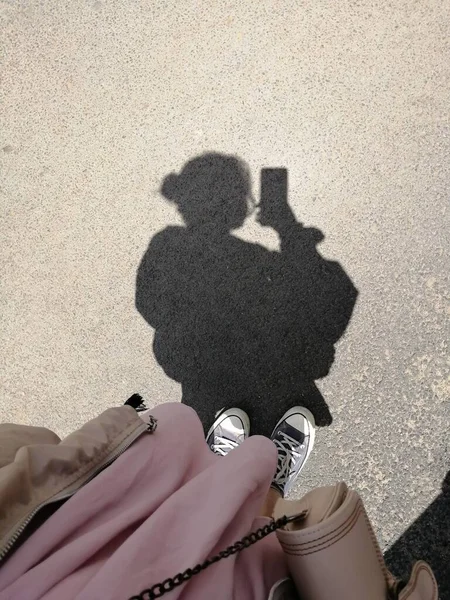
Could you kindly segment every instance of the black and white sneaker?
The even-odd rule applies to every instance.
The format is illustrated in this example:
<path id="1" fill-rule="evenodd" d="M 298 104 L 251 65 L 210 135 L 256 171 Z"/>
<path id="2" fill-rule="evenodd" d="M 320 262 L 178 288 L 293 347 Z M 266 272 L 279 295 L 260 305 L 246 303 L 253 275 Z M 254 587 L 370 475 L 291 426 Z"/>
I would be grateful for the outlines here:
<path id="1" fill-rule="evenodd" d="M 236 408 L 231 408 L 220 413 L 208 433 L 206 440 L 208 445 L 213 452 L 218 455 L 223 456 L 243 442 L 249 436 L 250 430 L 250 421 L 248 416 L 243 410 Z"/>
<path id="2" fill-rule="evenodd" d="M 305 464 L 314 445 L 315 431 L 315 421 L 311 412 L 305 408 L 301 407 L 294 407 L 285 413 L 276 426 L 272 434 L 271 438 L 278 450 L 278 460 L 277 469 L 273 480 L 271 486 L 280 492 L 283 497 L 288 493 Z"/>

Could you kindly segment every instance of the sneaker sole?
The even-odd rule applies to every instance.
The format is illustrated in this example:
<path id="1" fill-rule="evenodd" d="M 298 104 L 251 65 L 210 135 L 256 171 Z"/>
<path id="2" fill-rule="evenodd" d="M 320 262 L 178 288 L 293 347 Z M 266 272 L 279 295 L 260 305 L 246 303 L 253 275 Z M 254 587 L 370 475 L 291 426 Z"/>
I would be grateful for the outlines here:
<path id="1" fill-rule="evenodd" d="M 250 433 L 250 420 L 246 412 L 238 408 L 234 408 L 221 411 L 210 428 L 206 437 L 207 440 L 214 430 L 225 418 L 233 416 L 237 416 L 242 421 L 243 425 L 244 432 L 246 439 Z"/>
<path id="2" fill-rule="evenodd" d="M 315 427 L 316 429 L 315 420 L 313 414 L 307 409 L 303 407 L 297 406 L 299 407 L 294 407 L 288 410 L 277 423 L 272 432 L 271 438 L 278 427 L 281 423 L 291 416 L 295 414 L 300 414 L 304 416 L 308 421 L 310 426 L 309 443 L 307 454 L 302 466 L 298 473 L 300 473 L 307 461 L 312 450 L 314 446 L 315 438 Z"/>

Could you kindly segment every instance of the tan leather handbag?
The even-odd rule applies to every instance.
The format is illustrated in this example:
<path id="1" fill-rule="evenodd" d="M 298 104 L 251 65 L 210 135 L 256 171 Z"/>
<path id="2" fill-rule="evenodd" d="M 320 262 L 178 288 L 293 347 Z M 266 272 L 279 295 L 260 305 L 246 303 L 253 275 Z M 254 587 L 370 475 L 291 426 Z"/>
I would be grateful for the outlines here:
<path id="1" fill-rule="evenodd" d="M 409 582 L 405 583 L 395 579 L 386 567 L 382 554 L 360 497 L 355 491 L 349 489 L 344 482 L 333 486 L 318 488 L 308 493 L 299 501 L 280 500 L 276 505 L 272 522 L 253 532 L 204 562 L 140 592 L 128 600 L 152 600 L 161 597 L 218 561 L 243 550 L 275 531 L 286 556 L 291 577 L 280 581 L 271 590 L 268 600 L 438 600 L 438 590 L 436 581 L 429 565 L 421 560 L 414 565 Z"/>
<path id="2" fill-rule="evenodd" d="M 293 502 L 282 500 L 276 504 L 274 518 L 299 514 L 299 518 L 289 522 L 276 533 L 286 556 L 288 565 L 297 595 L 293 594 L 292 585 L 287 581 L 280 582 L 272 591 L 271 598 L 275 600 L 297 598 L 304 600 L 438 600 L 438 588 L 430 567 L 422 561 L 415 564 L 408 584 L 395 580 L 388 570 L 360 496 L 342 482 L 334 486 L 318 488 L 305 495 L 301 500 Z"/>

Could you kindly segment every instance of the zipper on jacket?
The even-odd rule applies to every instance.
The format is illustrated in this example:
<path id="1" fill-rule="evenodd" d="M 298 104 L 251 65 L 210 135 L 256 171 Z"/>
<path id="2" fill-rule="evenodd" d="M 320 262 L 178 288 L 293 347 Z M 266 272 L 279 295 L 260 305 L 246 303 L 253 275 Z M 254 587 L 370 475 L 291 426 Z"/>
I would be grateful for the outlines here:
<path id="1" fill-rule="evenodd" d="M 129 436 L 114 450 L 112 454 L 105 458 L 102 462 L 98 464 L 82 483 L 70 491 L 66 492 L 62 492 L 43 502 L 32 510 L 14 532 L 4 546 L 0 551 L 0 564 L 13 548 L 32 520 L 38 513 L 43 508 L 55 502 L 68 499 L 88 483 L 101 471 L 108 466 L 122 454 L 145 432 L 153 433 L 152 423 L 150 420 L 150 424 L 143 422 L 136 429 L 133 433 Z"/>

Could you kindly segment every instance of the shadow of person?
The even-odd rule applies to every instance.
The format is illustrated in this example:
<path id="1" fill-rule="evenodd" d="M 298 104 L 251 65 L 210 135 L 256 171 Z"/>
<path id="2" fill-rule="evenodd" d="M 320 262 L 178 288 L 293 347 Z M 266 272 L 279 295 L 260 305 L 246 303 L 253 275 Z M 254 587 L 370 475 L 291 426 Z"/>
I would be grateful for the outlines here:
<path id="1" fill-rule="evenodd" d="M 182 384 L 182 401 L 196 409 L 206 429 L 210 426 L 216 413 L 223 408 L 239 407 L 247 411 L 252 421 L 252 432 L 269 435 L 279 417 L 291 406 L 302 405 L 310 409 L 319 425 L 330 425 L 332 418 L 326 403 L 315 384 L 316 380 L 327 375 L 334 359 L 334 345 L 344 332 L 350 319 L 357 295 L 356 289 L 338 263 L 326 260 L 317 252 L 317 244 L 324 238 L 319 230 L 304 227 L 296 221 L 286 199 L 267 200 L 259 221 L 275 229 L 280 237 L 280 252 L 272 252 L 259 245 L 241 240 L 230 233 L 243 225 L 249 211 L 251 192 L 250 176 L 245 163 L 233 156 L 211 153 L 191 159 L 178 174 L 169 174 L 162 183 L 161 194 L 177 206 L 186 226 L 170 226 L 154 236 L 140 264 L 137 275 L 136 308 L 155 331 L 153 348 L 155 356 L 167 375 Z"/>
<path id="2" fill-rule="evenodd" d="M 395 543 L 385 554 L 384 558 L 388 566 L 393 573 L 408 580 L 411 569 L 414 562 L 421 559 L 426 561 L 431 567 L 435 575 L 438 585 L 440 600 L 450 600 L 450 470 L 443 481 L 441 493 Z"/>

